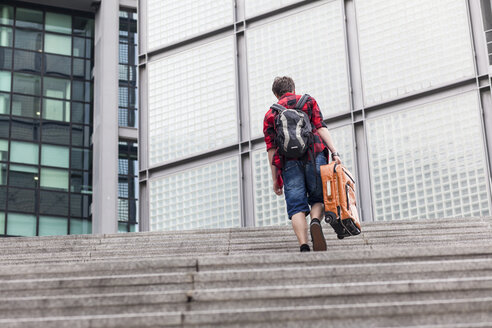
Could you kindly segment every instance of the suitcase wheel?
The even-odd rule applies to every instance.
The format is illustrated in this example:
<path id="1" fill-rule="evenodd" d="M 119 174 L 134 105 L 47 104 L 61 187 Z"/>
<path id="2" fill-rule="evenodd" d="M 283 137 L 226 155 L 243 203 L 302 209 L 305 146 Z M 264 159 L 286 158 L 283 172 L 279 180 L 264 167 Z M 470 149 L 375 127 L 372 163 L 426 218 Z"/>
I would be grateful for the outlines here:
<path id="1" fill-rule="evenodd" d="M 344 239 L 344 236 L 342 235 L 337 235 L 338 239 L 341 239 L 339 240 Z"/>

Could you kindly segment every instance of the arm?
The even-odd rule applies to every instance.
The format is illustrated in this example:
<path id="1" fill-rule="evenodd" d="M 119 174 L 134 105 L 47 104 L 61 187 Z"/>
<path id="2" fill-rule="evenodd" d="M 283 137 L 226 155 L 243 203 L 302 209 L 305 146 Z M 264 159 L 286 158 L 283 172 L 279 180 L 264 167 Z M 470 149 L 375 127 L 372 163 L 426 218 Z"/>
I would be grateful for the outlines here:
<path id="1" fill-rule="evenodd" d="M 326 127 L 322 127 L 318 129 L 317 130 L 317 131 L 322 139 L 324 141 L 331 153 L 337 153 L 337 152 L 330 134 L 327 128 Z M 339 156 L 334 156 L 333 160 L 338 164 L 341 164 L 341 160 Z"/>
<path id="2" fill-rule="evenodd" d="M 273 189 L 276 195 L 282 195 L 282 188 L 279 187 L 277 181 L 277 167 L 273 165 L 273 158 L 276 150 L 273 148 L 272 148 L 268 150 L 268 157 L 272 175 L 273 183 Z"/>

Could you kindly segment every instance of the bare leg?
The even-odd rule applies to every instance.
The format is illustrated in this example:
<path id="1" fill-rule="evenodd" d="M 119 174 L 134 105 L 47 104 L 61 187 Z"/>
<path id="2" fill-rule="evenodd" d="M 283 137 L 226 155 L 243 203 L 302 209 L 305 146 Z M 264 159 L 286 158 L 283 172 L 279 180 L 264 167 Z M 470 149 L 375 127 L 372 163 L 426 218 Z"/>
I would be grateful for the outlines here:
<path id="1" fill-rule="evenodd" d="M 310 214 L 311 218 L 311 219 L 316 218 L 321 221 L 322 221 L 323 209 L 323 203 L 316 203 L 312 205 Z"/>
<path id="2" fill-rule="evenodd" d="M 307 230 L 308 228 L 305 215 L 303 212 L 299 212 L 292 216 L 292 220 L 291 218 L 293 228 L 299 242 L 299 245 L 306 244 L 307 244 Z"/>

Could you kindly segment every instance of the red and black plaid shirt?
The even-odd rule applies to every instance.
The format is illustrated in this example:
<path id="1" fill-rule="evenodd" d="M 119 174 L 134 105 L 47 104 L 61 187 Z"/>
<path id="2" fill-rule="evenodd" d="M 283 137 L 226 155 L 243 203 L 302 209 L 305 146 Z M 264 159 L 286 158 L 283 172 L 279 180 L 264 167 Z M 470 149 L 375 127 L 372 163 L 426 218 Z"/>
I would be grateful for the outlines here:
<path id="1" fill-rule="evenodd" d="M 327 127 L 323 120 L 322 114 L 315 99 L 313 97 L 309 97 L 307 101 L 302 108 L 302 109 L 308 116 L 312 124 L 314 137 L 314 150 L 315 156 L 322 152 L 327 152 L 327 148 L 317 131 L 318 128 Z M 267 151 L 275 147 L 276 151 L 273 159 L 273 163 L 279 170 L 281 173 L 283 161 L 278 152 L 278 148 L 275 142 L 276 131 L 275 130 L 275 119 L 277 112 L 270 108 L 264 118 L 263 130 L 265 143 L 266 143 Z M 292 93 L 286 93 L 279 99 L 278 103 L 286 108 L 294 108 L 297 103 L 302 96 L 303 95 L 296 95 Z"/>

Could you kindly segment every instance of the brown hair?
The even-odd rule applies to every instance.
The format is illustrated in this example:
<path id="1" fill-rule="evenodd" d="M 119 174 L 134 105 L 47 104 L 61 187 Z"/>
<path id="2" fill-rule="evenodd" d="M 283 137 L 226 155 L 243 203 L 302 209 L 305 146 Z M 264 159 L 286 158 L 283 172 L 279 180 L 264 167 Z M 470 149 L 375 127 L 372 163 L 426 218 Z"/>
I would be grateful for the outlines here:
<path id="1" fill-rule="evenodd" d="M 285 93 L 290 92 L 294 92 L 295 90 L 295 86 L 294 82 L 292 78 L 287 76 L 282 76 L 284 77 L 276 77 L 272 85 L 272 91 L 276 96 L 280 97 L 284 95 Z"/>

